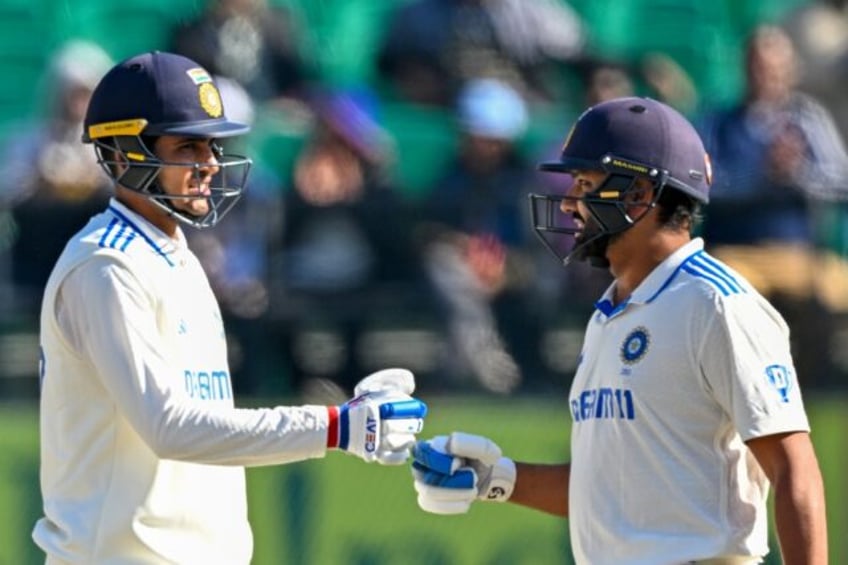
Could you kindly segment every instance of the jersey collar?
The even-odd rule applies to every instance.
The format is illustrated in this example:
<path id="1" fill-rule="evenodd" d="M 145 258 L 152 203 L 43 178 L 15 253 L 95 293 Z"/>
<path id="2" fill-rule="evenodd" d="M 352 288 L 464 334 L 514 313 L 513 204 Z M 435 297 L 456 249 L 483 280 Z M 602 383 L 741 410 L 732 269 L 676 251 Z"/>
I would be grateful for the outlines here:
<path id="1" fill-rule="evenodd" d="M 109 210 L 115 215 L 132 226 L 159 253 L 166 257 L 187 249 L 187 243 L 183 232 L 178 225 L 174 239 L 168 236 L 145 218 L 113 197 L 109 201 Z"/>
<path id="2" fill-rule="evenodd" d="M 613 294 L 615 290 L 615 282 L 611 284 L 600 299 L 595 303 L 595 307 L 606 316 L 610 317 L 622 311 L 630 304 L 646 304 L 652 301 L 667 288 L 687 259 L 697 253 L 703 251 L 704 243 L 702 238 L 695 238 L 675 251 L 654 269 L 642 282 L 627 299 L 617 305 L 613 305 Z"/>

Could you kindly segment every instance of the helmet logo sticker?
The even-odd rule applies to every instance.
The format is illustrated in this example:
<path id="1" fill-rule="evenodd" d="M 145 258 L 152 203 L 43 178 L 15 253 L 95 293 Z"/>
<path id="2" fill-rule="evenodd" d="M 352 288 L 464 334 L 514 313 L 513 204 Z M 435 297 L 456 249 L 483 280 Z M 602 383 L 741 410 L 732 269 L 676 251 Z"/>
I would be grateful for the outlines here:
<path id="1" fill-rule="evenodd" d="M 766 367 L 765 371 L 769 384 L 777 391 L 781 398 L 782 402 L 786 403 L 790 402 L 789 394 L 792 388 L 792 380 L 790 371 L 786 366 L 774 364 Z"/>
<path id="2" fill-rule="evenodd" d="M 620 350 L 620 356 L 622 361 L 629 365 L 635 364 L 645 355 L 648 349 L 650 341 L 650 337 L 647 328 L 640 326 L 630 332 L 625 339 Z"/>
<path id="3" fill-rule="evenodd" d="M 208 82 L 200 85 L 198 92 L 201 106 L 206 111 L 208 115 L 214 118 L 222 117 L 223 111 L 223 107 L 219 92 L 212 82 Z"/>
<path id="4" fill-rule="evenodd" d="M 206 70 L 202 68 L 196 67 L 198 68 L 187 69 L 186 73 L 193 82 L 197 85 L 207 83 L 211 83 L 212 79 Z"/>
<path id="5" fill-rule="evenodd" d="M 97 139 L 105 137 L 120 136 L 131 136 L 140 135 L 147 125 L 147 120 L 143 119 L 129 119 L 109 122 L 91 125 L 89 128 L 88 134 L 91 139 Z"/>
<path id="6" fill-rule="evenodd" d="M 711 159 L 708 153 L 704 153 L 704 159 L 706 178 L 706 182 L 708 185 L 712 185 L 713 177 L 713 173 L 712 168 Z"/>

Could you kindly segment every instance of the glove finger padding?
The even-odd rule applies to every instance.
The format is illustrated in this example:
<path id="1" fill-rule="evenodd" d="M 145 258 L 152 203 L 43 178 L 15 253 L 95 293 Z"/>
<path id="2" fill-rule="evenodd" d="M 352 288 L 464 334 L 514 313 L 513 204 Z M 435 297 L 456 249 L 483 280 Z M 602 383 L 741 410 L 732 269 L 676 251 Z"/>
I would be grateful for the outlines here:
<path id="1" fill-rule="evenodd" d="M 412 453 L 414 459 L 413 466 L 421 470 L 425 469 L 431 471 L 444 475 L 450 475 L 457 471 L 462 464 L 462 458 L 452 456 L 446 453 L 445 446 L 447 440 L 447 436 L 438 436 L 428 441 L 419 441 L 413 446 Z"/>
<path id="2" fill-rule="evenodd" d="M 421 509 L 431 513 L 448 515 L 466 513 L 470 508 L 471 504 L 477 497 L 477 491 L 476 487 L 477 477 L 475 471 L 469 467 L 457 469 L 453 474 L 449 475 L 437 472 L 423 467 L 417 463 L 413 463 L 414 486 L 417 493 L 417 503 Z"/>
<path id="3" fill-rule="evenodd" d="M 354 392 L 354 398 L 367 393 L 382 392 L 391 392 L 411 395 L 415 389 L 415 385 L 414 376 L 412 372 L 406 369 L 396 368 L 391 368 L 375 372 L 362 379 L 355 387 Z"/>
<path id="4" fill-rule="evenodd" d="M 405 448 L 406 449 L 390 450 L 384 449 L 377 452 L 376 461 L 383 465 L 397 466 L 406 463 L 410 456 L 409 449 Z"/>
<path id="5" fill-rule="evenodd" d="M 420 432 L 423 426 L 423 421 L 419 418 L 407 418 L 405 419 L 389 420 L 381 419 L 381 446 L 392 450 L 409 449 L 415 444 L 416 438 L 416 434 Z"/>
<path id="6" fill-rule="evenodd" d="M 423 428 L 423 420 L 427 410 L 425 403 L 404 394 L 377 392 L 368 394 L 380 403 L 379 407 L 380 419 L 380 434 L 378 442 L 377 462 L 387 465 L 399 465 L 405 463 L 410 455 L 410 450 L 416 440 L 416 436 Z"/>
<path id="7" fill-rule="evenodd" d="M 474 460 L 478 460 L 487 465 L 495 464 L 502 455 L 500 447 L 489 439 L 481 436 L 469 434 L 461 432 L 454 432 L 449 437 L 446 442 L 444 451 L 452 455 Z"/>

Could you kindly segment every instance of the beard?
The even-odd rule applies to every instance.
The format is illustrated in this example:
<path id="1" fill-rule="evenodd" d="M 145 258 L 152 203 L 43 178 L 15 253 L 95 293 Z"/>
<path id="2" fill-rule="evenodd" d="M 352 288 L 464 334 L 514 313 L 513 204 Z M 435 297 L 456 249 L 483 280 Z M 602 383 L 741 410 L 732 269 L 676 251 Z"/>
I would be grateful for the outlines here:
<path id="1" fill-rule="evenodd" d="M 601 268 L 609 268 L 609 262 L 606 256 L 606 252 L 610 241 L 610 235 L 603 230 L 593 218 L 586 222 L 584 229 L 579 233 L 575 235 L 575 246 L 569 257 L 576 260 L 588 262 L 591 266 Z"/>

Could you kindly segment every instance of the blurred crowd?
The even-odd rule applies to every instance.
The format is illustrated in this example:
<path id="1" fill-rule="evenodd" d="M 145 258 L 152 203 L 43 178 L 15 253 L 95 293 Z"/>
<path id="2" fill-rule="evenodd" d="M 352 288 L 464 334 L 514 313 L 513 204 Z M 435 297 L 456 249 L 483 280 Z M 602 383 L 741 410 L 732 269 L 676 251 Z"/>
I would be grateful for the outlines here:
<path id="1" fill-rule="evenodd" d="M 367 371 L 394 364 L 416 370 L 421 387 L 433 391 L 482 390 L 499 394 L 551 390 L 568 382 L 579 352 L 584 321 L 610 279 L 608 273 L 582 265 L 559 266 L 535 237 L 528 221 L 528 193 L 565 191 L 569 179 L 537 174 L 534 163 L 556 155 L 572 120 L 584 106 L 622 95 L 649 95 L 677 107 L 698 125 L 713 160 L 715 184 L 701 229 L 709 250 L 746 275 L 789 320 L 801 382 L 813 387 L 842 387 L 848 374 L 848 324 L 848 160 L 844 140 L 848 130 L 848 12 L 841 2 L 808 2 L 772 21 L 754 22 L 741 41 L 739 63 L 742 88 L 731 100 L 712 98 L 673 53 L 646 50 L 637 57 L 599 55 L 596 33 L 565 0 L 411 0 L 392 4 L 373 50 L 351 55 L 372 70 L 367 80 L 328 80 L 307 48 L 302 18 L 285 4 L 254 0 L 208 0 L 205 9 L 170 29 L 168 43 L 149 47 L 175 51 L 197 60 L 217 77 L 229 117 L 253 124 L 255 132 L 234 149 L 255 159 L 248 191 L 234 211 L 213 230 L 186 233 L 206 268 L 225 314 L 235 385 L 247 394 L 292 394 L 337 387 L 348 389 Z M 7 137 L 0 163 L 0 327 L 36 326 L 43 284 L 65 241 L 111 194 L 90 147 L 80 144 L 81 122 L 92 89 L 114 58 L 93 41 L 73 40 L 59 46 L 44 76 L 50 94 L 36 120 Z M 633 34 L 654 34 L 664 30 L 633 29 Z"/>

